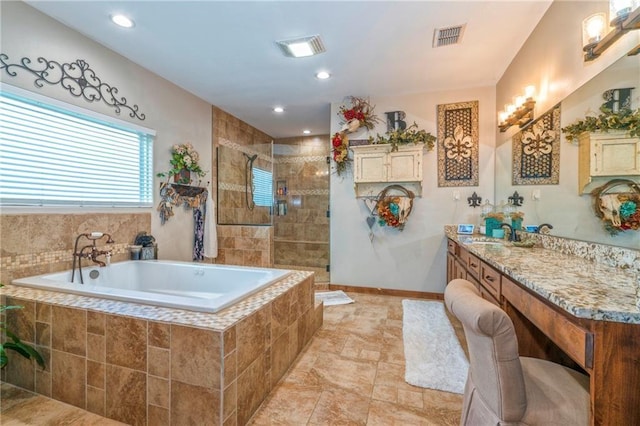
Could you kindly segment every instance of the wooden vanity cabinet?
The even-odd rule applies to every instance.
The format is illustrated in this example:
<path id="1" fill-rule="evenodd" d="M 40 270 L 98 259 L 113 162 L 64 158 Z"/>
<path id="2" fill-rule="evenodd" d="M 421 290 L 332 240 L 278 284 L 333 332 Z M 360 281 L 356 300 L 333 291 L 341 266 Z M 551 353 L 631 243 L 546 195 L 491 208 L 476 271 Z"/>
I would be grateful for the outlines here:
<path id="1" fill-rule="evenodd" d="M 505 275 L 454 241 L 450 241 L 448 256 L 452 256 L 452 273 L 461 274 L 456 268 L 464 268 L 467 280 L 473 283 L 479 290 L 482 297 L 505 310 L 513 322 L 518 340 L 518 350 L 520 355 L 550 360 L 585 372 L 590 378 L 591 425 L 623 425 L 640 424 L 640 393 L 638 386 L 640 382 L 640 324 L 617 322 L 576 317 L 551 302 L 526 286 Z M 479 261 L 479 273 L 476 273 L 475 260 Z"/>

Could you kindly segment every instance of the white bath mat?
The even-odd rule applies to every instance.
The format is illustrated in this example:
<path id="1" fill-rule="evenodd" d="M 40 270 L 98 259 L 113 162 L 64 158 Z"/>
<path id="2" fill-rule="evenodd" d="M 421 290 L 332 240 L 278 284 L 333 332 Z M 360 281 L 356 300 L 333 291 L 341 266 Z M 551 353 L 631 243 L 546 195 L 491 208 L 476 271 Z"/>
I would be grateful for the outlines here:
<path id="1" fill-rule="evenodd" d="M 454 329 L 446 315 L 443 302 L 431 301 L 403 300 L 403 339 L 406 364 L 405 381 L 411 385 L 455 393 L 463 394 L 467 376 L 469 364 L 457 338 Z"/>
<path id="2" fill-rule="evenodd" d="M 325 306 L 341 305 L 344 304 L 354 303 L 354 300 L 352 299 L 342 291 L 338 290 L 339 291 L 321 292 L 316 292 L 315 295 L 316 300 L 322 300 Z"/>

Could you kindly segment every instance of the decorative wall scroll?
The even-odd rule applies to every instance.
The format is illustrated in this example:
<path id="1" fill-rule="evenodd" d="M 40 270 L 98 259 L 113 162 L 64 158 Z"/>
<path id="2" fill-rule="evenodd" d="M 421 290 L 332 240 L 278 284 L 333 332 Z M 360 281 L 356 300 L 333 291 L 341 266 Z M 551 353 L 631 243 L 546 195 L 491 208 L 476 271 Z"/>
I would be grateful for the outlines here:
<path id="1" fill-rule="evenodd" d="M 513 185 L 526 185 L 559 184 L 560 148 L 560 105 L 556 106 L 533 122 L 530 126 L 513 136 L 512 147 L 513 158 L 512 181 Z"/>
<path id="2" fill-rule="evenodd" d="M 478 128 L 478 101 L 438 105 L 438 187 L 473 186 L 479 186 L 479 162 L 478 149 L 479 145 Z"/>
<path id="3" fill-rule="evenodd" d="M 145 120 L 145 114 L 139 113 L 138 105 L 129 106 L 125 97 L 118 96 L 118 89 L 100 80 L 86 62 L 80 59 L 70 63 L 61 63 L 40 57 L 37 60 L 38 65 L 32 63 L 28 57 L 23 57 L 19 63 L 7 64 L 8 55 L 0 53 L 0 70 L 5 70 L 8 75 L 12 77 L 17 76 L 16 68 L 27 71 L 36 77 L 34 83 L 36 87 L 42 88 L 45 83 L 52 85 L 60 85 L 75 97 L 82 97 L 89 102 L 103 101 L 107 105 L 113 108 L 118 115 L 123 108 L 129 111 L 129 117 Z"/>

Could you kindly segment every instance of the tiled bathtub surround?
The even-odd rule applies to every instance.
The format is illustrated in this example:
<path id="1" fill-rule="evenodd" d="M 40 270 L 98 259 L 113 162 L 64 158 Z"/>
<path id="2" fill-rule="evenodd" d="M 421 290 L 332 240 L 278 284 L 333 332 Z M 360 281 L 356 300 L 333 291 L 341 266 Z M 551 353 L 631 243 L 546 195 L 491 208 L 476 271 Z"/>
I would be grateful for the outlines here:
<path id="1" fill-rule="evenodd" d="M 30 362 L 14 356 L 2 375 L 5 381 L 110 418 L 134 425 L 205 424 L 231 425 L 245 424 L 311 337 L 322 322 L 322 305 L 314 305 L 313 277 L 310 273 L 296 272 L 287 278 L 217 314 L 212 314 L 149 306 L 8 286 L 3 290 L 7 303 L 24 305 L 25 309 L 11 312 L 7 322 L 26 342 L 35 343 L 47 360 L 47 369 L 42 371 Z"/>
<path id="2" fill-rule="evenodd" d="M 144 231 L 149 233 L 151 228 L 151 213 L 119 213 L 115 214 L 94 213 L 90 214 L 0 214 L 0 282 L 9 283 L 12 279 L 71 269 L 73 248 L 77 235 L 81 233 L 97 231 L 110 233 L 116 242 L 106 247 L 114 252 L 111 259 L 114 262 L 129 259 L 128 246 L 132 244 L 137 234 Z M 105 245 L 106 239 L 96 240 L 99 246 Z M 85 260 L 82 265 L 90 263 Z"/>

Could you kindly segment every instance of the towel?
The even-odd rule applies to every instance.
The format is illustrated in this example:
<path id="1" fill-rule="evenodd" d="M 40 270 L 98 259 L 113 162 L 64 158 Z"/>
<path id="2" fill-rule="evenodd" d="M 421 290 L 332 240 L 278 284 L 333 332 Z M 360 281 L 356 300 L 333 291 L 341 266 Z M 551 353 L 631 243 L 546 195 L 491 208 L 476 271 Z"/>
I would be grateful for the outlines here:
<path id="1" fill-rule="evenodd" d="M 205 208 L 204 231 L 204 256 L 210 258 L 216 258 L 218 254 L 217 235 L 215 213 L 212 195 L 206 198 Z"/>

